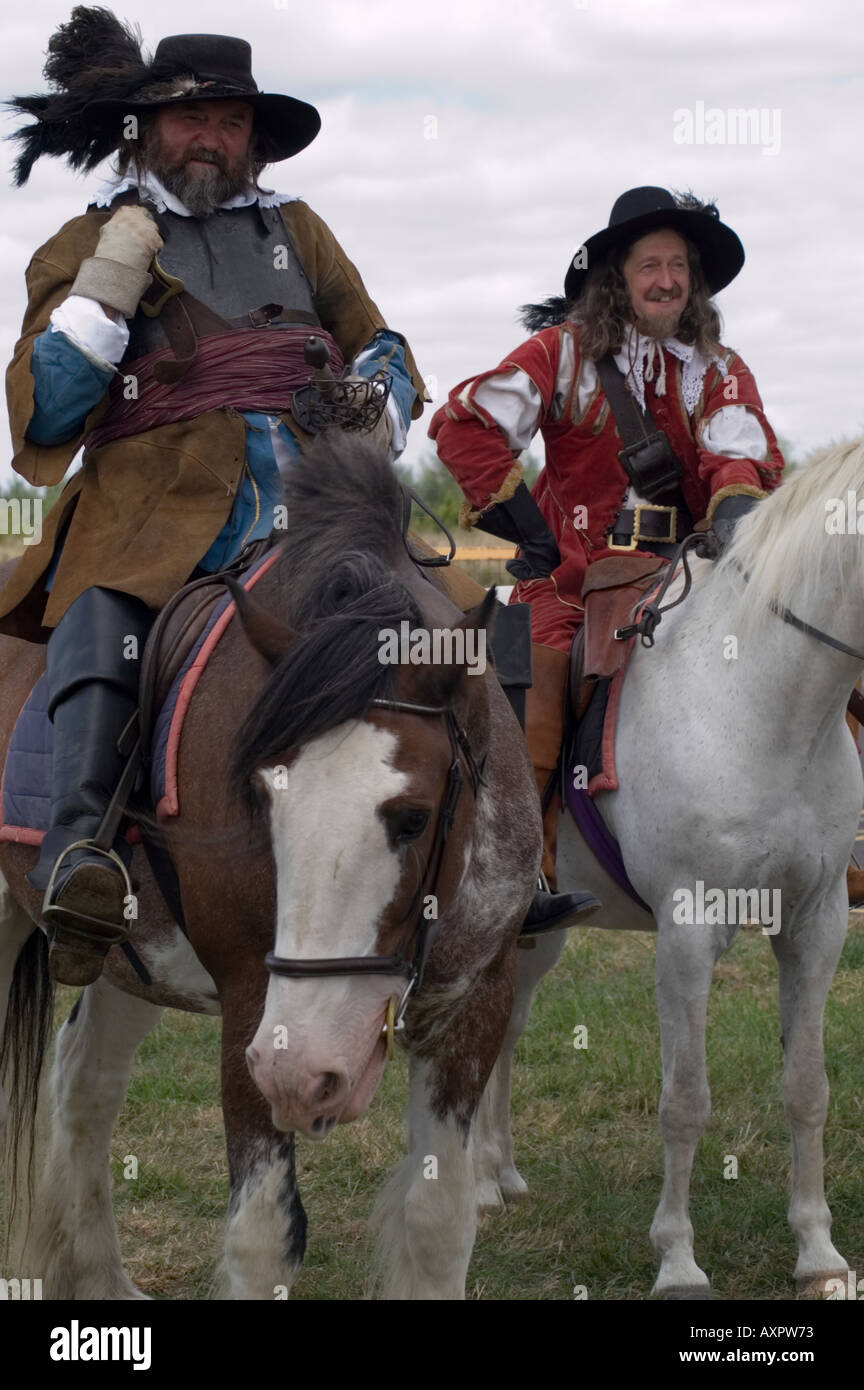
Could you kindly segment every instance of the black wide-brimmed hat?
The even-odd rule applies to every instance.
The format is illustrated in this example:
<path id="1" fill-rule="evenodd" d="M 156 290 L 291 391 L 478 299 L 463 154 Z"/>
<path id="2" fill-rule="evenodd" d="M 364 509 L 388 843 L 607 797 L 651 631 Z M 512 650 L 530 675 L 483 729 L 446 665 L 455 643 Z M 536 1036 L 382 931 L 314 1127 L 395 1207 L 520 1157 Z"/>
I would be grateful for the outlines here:
<path id="1" fill-rule="evenodd" d="M 670 228 L 688 239 L 698 249 L 705 278 L 711 293 L 717 293 L 732 281 L 742 268 L 745 259 L 743 246 L 734 231 L 719 220 L 719 214 L 715 204 L 703 204 L 691 194 L 676 195 L 662 188 L 646 186 L 627 191 L 618 198 L 612 208 L 608 226 L 583 243 L 567 270 L 564 287 L 566 298 L 577 300 L 584 289 L 588 272 L 613 250 L 629 245 L 653 230 Z"/>
<path id="2" fill-rule="evenodd" d="M 171 103 L 234 99 L 246 101 L 253 107 L 257 145 L 261 158 L 269 163 L 288 158 L 306 147 L 320 131 L 320 115 L 312 105 L 288 96 L 260 92 L 251 72 L 251 47 L 244 39 L 212 34 L 175 35 L 161 40 L 151 61 L 145 61 L 139 34 L 105 8 L 76 6 L 68 23 L 60 27 L 50 40 L 44 74 L 55 90 L 51 94 L 12 98 L 7 104 L 15 112 L 35 116 L 36 123 L 23 127 L 12 135 L 23 147 L 14 167 L 17 185 L 25 183 L 36 159 L 45 154 L 64 156 L 72 167 L 87 172 L 118 149 L 126 116 Z"/>

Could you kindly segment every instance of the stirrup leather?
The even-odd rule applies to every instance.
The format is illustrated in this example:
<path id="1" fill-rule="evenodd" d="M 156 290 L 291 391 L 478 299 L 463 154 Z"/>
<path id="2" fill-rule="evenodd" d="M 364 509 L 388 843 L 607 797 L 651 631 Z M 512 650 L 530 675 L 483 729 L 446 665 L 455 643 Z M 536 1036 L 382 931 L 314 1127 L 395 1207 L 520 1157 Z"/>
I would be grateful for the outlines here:
<path id="1" fill-rule="evenodd" d="M 44 895 L 42 913 L 43 917 L 54 923 L 66 933 L 106 947 L 122 943 L 130 937 L 129 928 L 113 926 L 104 919 L 73 912 L 69 908 L 50 902 L 58 870 L 65 857 L 73 851 L 83 849 L 108 859 L 119 869 L 124 881 L 125 888 L 124 899 L 132 895 L 131 881 L 126 867 L 118 853 L 114 849 L 107 850 L 95 845 L 93 841 L 84 839 L 72 843 L 60 852 L 54 866 Z M 81 926 L 80 922 L 88 922 L 99 931 L 91 931 Z"/>

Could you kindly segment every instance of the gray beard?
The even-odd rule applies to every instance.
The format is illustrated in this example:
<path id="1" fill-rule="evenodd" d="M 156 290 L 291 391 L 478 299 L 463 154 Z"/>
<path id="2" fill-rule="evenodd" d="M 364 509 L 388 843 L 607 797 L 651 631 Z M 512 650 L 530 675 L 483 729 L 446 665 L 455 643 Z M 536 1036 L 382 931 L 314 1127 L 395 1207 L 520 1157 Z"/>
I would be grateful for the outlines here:
<path id="1" fill-rule="evenodd" d="M 229 175 L 214 165 L 211 172 L 203 175 L 198 168 L 195 172 L 190 172 L 187 167 L 167 169 L 151 164 L 152 171 L 167 190 L 180 200 L 193 216 L 200 217 L 208 216 L 222 203 L 246 189 L 249 181 L 246 173 L 240 178 Z"/>
<path id="2" fill-rule="evenodd" d="M 645 336 L 661 342 L 666 339 L 675 336 L 683 313 L 683 308 L 674 308 L 671 312 L 658 307 L 658 312 L 651 315 L 650 319 L 640 317 L 635 320 L 635 325 L 639 332 Z"/>

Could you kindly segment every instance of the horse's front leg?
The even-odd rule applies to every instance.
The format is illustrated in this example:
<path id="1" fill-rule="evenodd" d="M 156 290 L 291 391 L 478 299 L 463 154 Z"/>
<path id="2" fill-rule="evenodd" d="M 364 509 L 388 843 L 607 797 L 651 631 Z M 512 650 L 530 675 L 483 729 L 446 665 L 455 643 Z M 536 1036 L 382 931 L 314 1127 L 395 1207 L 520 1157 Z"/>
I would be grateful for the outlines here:
<path id="1" fill-rule="evenodd" d="M 501 1051 L 478 1108 L 474 1147 L 474 1161 L 478 1212 L 493 1210 L 505 1202 L 521 1200 L 527 1196 L 528 1187 L 514 1163 L 511 1124 L 511 1098 L 513 1058 L 519 1039 L 526 1028 L 535 992 L 541 979 L 558 962 L 566 941 L 566 930 L 541 934 L 533 939 L 533 947 L 517 949 L 516 992 L 514 1003 Z"/>
<path id="2" fill-rule="evenodd" d="M 457 1300 L 465 1298 L 465 1284 L 476 1233 L 477 1205 L 474 1176 L 473 1133 L 476 1109 L 507 1029 L 513 999 L 512 960 L 499 971 L 478 981 L 449 1017 L 432 1014 L 434 1031 L 422 1040 L 422 1007 L 411 1037 L 412 1054 L 409 1114 L 410 1151 L 379 1200 L 372 1221 L 379 1231 L 383 1298 L 406 1300 Z"/>
<path id="3" fill-rule="evenodd" d="M 706 1072 L 705 1043 L 706 1012 L 713 967 L 718 951 L 710 929 L 693 925 L 678 926 L 659 918 L 655 984 L 660 1026 L 663 1080 L 659 1111 L 659 1124 L 664 1143 L 664 1184 L 650 1230 L 651 1244 L 662 1260 L 653 1292 L 669 1296 L 708 1292 L 710 1281 L 694 1260 L 693 1229 L 689 1214 L 689 1190 L 694 1154 L 710 1117 L 710 1096 Z"/>
<path id="4" fill-rule="evenodd" d="M 795 1276 L 798 1292 L 824 1292 L 828 1279 L 844 1277 L 849 1266 L 831 1242 L 831 1214 L 824 1196 L 823 1165 L 823 1132 L 830 1092 L 824 1065 L 823 1032 L 824 1006 L 846 935 L 848 917 L 845 900 L 836 908 L 826 908 L 819 918 L 781 930 L 771 938 L 779 970 L 780 1010 L 785 1061 L 782 1082 L 784 1104 L 792 1138 L 792 1186 L 788 1218 L 799 1247 Z"/>
<path id="5" fill-rule="evenodd" d="M 230 1177 L 230 1197 L 223 1266 L 223 1297 L 236 1300 L 277 1300 L 286 1298 L 301 1269 L 305 1249 L 306 1219 L 296 1183 L 293 1135 L 274 1130 L 269 1107 L 251 1077 L 244 1055 L 255 1031 L 257 1015 L 249 1006 L 248 995 L 223 995 L 222 1099 Z"/>
<path id="6" fill-rule="evenodd" d="M 137 1047 L 158 1021 L 164 1009 L 119 991 L 101 978 L 84 990 L 58 1035 L 52 1078 L 54 1109 L 49 1155 L 41 1182 L 27 1246 L 27 1257 L 44 1281 L 45 1295 L 50 1298 L 116 1300 L 145 1298 L 125 1274 L 113 1212 L 109 1164 L 110 1140 L 116 1118 L 123 1103 Z"/>

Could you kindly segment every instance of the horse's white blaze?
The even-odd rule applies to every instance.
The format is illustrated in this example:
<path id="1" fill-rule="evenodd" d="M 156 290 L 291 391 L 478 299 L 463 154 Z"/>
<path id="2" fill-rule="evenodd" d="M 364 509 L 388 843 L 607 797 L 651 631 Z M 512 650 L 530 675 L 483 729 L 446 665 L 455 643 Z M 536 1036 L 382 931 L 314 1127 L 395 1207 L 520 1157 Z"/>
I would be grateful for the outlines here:
<path id="1" fill-rule="evenodd" d="M 378 807 L 407 788 L 408 776 L 394 768 L 397 736 L 360 721 L 335 729 L 306 745 L 289 769 L 269 768 L 262 772 L 268 791 L 277 887 L 276 955 L 310 959 L 374 955 L 379 919 L 393 896 L 403 872 L 403 861 L 390 845 Z M 322 1136 L 321 1128 L 310 1130 L 315 1121 L 335 1121 L 353 1098 L 362 1107 L 376 1082 L 374 1059 L 388 998 L 401 992 L 405 981 L 399 977 L 335 977 L 301 980 L 270 976 L 263 1018 L 248 1053 L 254 1079 L 273 1107 L 274 1123 L 281 1129 L 299 1129 Z"/>

